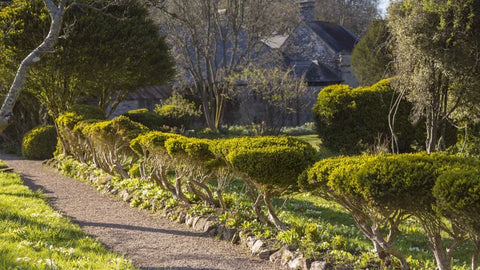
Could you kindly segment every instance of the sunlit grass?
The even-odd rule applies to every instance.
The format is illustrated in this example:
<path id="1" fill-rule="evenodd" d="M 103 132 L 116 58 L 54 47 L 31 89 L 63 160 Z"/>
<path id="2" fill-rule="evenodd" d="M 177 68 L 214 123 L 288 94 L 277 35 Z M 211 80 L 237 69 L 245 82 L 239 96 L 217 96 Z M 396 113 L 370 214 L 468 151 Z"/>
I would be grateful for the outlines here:
<path id="1" fill-rule="evenodd" d="M 49 207 L 41 193 L 32 191 L 23 185 L 21 178 L 13 173 L 0 173 L 0 269 L 135 269 L 128 260 L 108 250 L 96 240 L 85 235 L 78 226 L 73 224 Z"/>

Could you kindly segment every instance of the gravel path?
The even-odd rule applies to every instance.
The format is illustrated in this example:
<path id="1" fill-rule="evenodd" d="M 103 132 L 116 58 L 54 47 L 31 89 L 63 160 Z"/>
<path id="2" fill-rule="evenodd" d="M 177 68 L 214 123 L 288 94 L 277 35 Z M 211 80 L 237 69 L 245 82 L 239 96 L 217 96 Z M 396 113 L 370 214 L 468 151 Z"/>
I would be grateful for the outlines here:
<path id="1" fill-rule="evenodd" d="M 0 158 L 16 171 L 20 172 L 25 184 L 34 190 L 41 188 L 49 200 L 52 207 L 69 217 L 76 223 L 80 225 L 86 233 L 97 238 L 111 249 L 131 259 L 139 269 L 170 269 L 174 270 L 183 269 L 188 270 L 203 269 L 284 269 L 269 262 L 260 260 L 249 255 L 246 250 L 224 241 L 220 241 L 191 230 L 183 224 L 177 224 L 159 216 L 131 207 L 122 201 L 100 193 L 86 183 L 60 175 L 55 169 L 44 166 L 40 161 L 23 160 L 16 156 L 0 154 Z"/>

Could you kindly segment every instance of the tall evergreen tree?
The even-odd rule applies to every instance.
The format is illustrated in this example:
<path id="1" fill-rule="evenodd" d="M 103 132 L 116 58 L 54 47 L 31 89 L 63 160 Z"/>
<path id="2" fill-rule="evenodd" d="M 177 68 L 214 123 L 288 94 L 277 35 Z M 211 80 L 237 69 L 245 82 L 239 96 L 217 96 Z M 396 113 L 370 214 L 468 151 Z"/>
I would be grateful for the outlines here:
<path id="1" fill-rule="evenodd" d="M 361 85 L 365 86 L 372 85 L 379 81 L 392 75 L 393 61 L 392 48 L 392 44 L 390 44 L 390 35 L 385 20 L 376 19 L 371 22 L 366 33 L 356 45 L 353 51 L 351 62 L 355 75 L 358 79 Z"/>

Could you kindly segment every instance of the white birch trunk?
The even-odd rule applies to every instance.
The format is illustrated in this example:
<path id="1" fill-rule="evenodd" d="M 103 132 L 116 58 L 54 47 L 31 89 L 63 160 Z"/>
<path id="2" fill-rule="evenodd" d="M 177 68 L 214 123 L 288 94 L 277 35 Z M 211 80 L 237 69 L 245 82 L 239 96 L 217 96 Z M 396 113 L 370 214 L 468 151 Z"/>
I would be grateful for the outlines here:
<path id="1" fill-rule="evenodd" d="M 21 63 L 17 71 L 16 75 L 2 106 L 0 110 L 0 133 L 2 133 L 8 126 L 12 120 L 12 112 L 16 102 L 25 85 L 30 69 L 36 62 L 40 61 L 41 57 L 46 53 L 50 53 L 54 52 L 54 47 L 58 41 L 59 36 L 62 28 L 64 14 L 66 10 L 65 3 L 66 5 L 66 0 L 61 0 L 57 6 L 52 0 L 44 0 L 45 6 L 46 6 L 51 18 L 51 23 L 49 32 L 44 41 L 27 56 Z"/>

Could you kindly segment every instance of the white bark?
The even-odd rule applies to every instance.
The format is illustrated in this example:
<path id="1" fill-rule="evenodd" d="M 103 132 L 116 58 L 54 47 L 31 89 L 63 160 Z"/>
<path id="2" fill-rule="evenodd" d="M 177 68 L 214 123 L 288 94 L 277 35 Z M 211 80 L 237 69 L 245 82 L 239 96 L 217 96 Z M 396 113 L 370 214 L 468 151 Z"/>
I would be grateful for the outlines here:
<path id="1" fill-rule="evenodd" d="M 39 61 L 44 54 L 54 52 L 54 47 L 58 41 L 62 27 L 64 15 L 66 10 L 66 0 L 61 0 L 57 6 L 52 0 L 44 0 L 45 5 L 51 18 L 51 23 L 49 32 L 42 43 L 29 54 L 21 63 L 17 71 L 16 75 L 3 104 L 0 110 L 0 134 L 7 127 L 12 120 L 12 112 L 16 102 L 26 83 L 30 69 L 35 63 Z"/>

